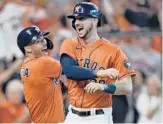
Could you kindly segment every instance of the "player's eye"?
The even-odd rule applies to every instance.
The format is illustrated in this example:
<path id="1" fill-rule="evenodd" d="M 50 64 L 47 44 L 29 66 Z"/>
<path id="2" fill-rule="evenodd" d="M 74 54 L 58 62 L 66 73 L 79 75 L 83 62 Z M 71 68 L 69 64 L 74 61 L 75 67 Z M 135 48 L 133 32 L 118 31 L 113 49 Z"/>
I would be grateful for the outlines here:
<path id="1" fill-rule="evenodd" d="M 80 17 L 76 17 L 76 20 L 82 20 L 80 21 L 87 19 L 83 17 L 78 16 Z"/>
<path id="2" fill-rule="evenodd" d="M 32 44 L 36 44 L 40 42 L 40 40 L 37 40 Z"/>
<path id="3" fill-rule="evenodd" d="M 45 43 L 47 41 L 44 39 L 40 39 L 40 43 Z"/>

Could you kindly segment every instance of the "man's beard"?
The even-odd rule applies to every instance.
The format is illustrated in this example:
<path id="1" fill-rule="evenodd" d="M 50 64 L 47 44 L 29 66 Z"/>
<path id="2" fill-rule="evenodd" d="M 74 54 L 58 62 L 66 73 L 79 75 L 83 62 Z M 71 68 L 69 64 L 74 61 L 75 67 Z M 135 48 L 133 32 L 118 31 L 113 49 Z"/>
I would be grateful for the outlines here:
<path id="1" fill-rule="evenodd" d="M 84 36 L 83 36 L 79 38 L 87 39 L 90 35 L 93 28 L 92 24 L 91 27 L 88 29 L 87 30 Z"/>

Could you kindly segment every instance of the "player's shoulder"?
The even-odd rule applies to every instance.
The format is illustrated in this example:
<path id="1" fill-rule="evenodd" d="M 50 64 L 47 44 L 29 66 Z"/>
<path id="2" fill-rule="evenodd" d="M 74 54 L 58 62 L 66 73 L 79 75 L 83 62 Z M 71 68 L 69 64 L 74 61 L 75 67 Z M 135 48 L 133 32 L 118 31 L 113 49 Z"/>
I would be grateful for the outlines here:
<path id="1" fill-rule="evenodd" d="M 113 44 L 110 40 L 103 38 L 102 39 L 105 45 L 105 47 L 109 50 L 119 51 L 120 49 L 120 47 L 114 43 Z"/>
<path id="2" fill-rule="evenodd" d="M 44 65 L 48 64 L 57 63 L 55 64 L 59 63 L 59 62 L 50 56 L 43 56 L 39 58 L 39 63 L 40 65 Z"/>

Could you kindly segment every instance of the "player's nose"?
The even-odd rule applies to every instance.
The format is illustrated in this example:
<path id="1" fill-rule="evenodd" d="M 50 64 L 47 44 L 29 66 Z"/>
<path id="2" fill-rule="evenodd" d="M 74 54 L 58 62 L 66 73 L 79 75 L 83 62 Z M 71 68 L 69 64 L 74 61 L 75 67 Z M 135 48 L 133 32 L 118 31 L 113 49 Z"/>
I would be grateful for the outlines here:
<path id="1" fill-rule="evenodd" d="M 47 45 L 47 41 L 44 39 L 42 43 L 43 47 L 45 45 Z"/>

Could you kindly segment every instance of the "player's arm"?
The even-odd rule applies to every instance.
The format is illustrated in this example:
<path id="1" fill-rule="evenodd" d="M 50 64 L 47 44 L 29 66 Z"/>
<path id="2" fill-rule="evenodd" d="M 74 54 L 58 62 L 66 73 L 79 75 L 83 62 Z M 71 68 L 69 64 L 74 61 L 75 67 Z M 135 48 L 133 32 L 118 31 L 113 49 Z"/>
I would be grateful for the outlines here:
<path id="1" fill-rule="evenodd" d="M 65 55 L 62 55 L 60 60 L 61 62 L 63 74 L 64 73 L 68 79 L 79 80 L 84 80 L 93 79 L 97 77 L 96 71 L 81 67 L 79 67 L 78 63 L 68 55 L 67 54 L 63 54 Z"/>
<path id="2" fill-rule="evenodd" d="M 114 84 L 116 88 L 115 93 L 114 91 L 114 95 L 118 95 L 131 94 L 132 92 L 132 81 L 131 76 L 127 76 L 129 77 L 126 77 L 120 80 L 115 83 Z M 107 92 L 107 88 L 103 88 L 105 89 L 103 90 Z"/>
<path id="3" fill-rule="evenodd" d="M 114 63 L 114 67 L 118 70 L 119 70 L 119 80 L 116 81 L 112 84 L 103 84 L 95 83 L 91 82 L 90 84 L 86 85 L 85 90 L 88 92 L 94 92 L 100 90 L 98 91 L 102 91 L 116 95 L 121 95 L 128 94 L 132 93 L 132 83 L 131 76 L 134 76 L 135 74 L 134 70 L 132 69 L 131 64 L 125 55 L 119 47 L 118 47 L 116 55 L 116 58 L 113 60 L 115 64 Z"/>
<path id="4" fill-rule="evenodd" d="M 131 94 L 132 92 L 132 83 L 131 76 L 130 76 L 123 78 L 124 79 L 118 81 L 113 84 L 103 84 L 92 82 L 86 85 L 85 90 L 90 93 L 97 92 L 95 91 L 100 91 L 113 94 L 114 95 L 118 95 Z"/>
<path id="5" fill-rule="evenodd" d="M 121 95 L 128 94 L 132 93 L 132 83 L 131 76 L 134 76 L 135 75 L 135 71 L 133 70 L 130 62 L 126 56 L 120 48 L 121 47 L 117 47 L 116 55 L 114 59 L 113 58 L 114 64 L 113 68 L 114 66 L 118 71 L 119 69 L 119 76 L 118 80 L 113 83 L 115 84 L 108 84 L 104 85 L 104 92 L 110 92 L 110 88 L 111 90 L 113 87 L 113 91 L 115 91 L 111 93 L 113 94 L 116 95 Z"/>
<path id="6" fill-rule="evenodd" d="M 86 80 L 93 79 L 99 77 L 105 77 L 116 78 L 114 77 L 118 76 L 118 71 L 114 69 L 110 69 L 102 70 L 96 72 L 95 70 L 87 69 L 89 68 L 80 67 L 77 62 L 68 55 L 67 54 L 63 54 L 61 57 L 60 62 L 61 60 L 62 69 L 64 70 L 62 70 L 64 74 L 65 74 L 67 78 L 75 80 Z"/>

